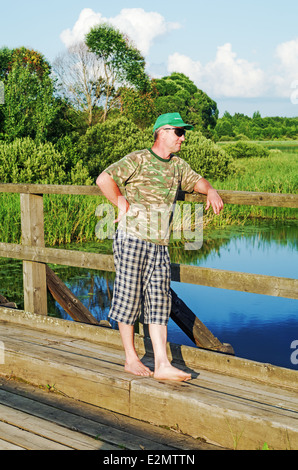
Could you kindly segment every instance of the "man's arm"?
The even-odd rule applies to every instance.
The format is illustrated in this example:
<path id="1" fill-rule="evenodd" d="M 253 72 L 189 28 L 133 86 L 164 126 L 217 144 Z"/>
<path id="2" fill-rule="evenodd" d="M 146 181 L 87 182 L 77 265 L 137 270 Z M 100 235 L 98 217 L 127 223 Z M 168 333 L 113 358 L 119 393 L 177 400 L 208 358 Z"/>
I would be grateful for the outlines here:
<path id="1" fill-rule="evenodd" d="M 119 209 L 118 218 L 113 223 L 119 222 L 123 215 L 127 212 L 129 208 L 129 204 L 125 197 L 122 195 L 120 190 L 118 186 L 111 176 L 107 172 L 103 172 L 97 177 L 96 183 L 106 198 Z"/>
<path id="2" fill-rule="evenodd" d="M 194 191 L 197 192 L 207 195 L 207 199 L 206 210 L 208 210 L 210 206 L 211 205 L 215 214 L 219 214 L 221 210 L 222 210 L 224 206 L 223 202 L 221 198 L 217 192 L 206 179 L 202 178 L 197 181 L 194 187 Z"/>

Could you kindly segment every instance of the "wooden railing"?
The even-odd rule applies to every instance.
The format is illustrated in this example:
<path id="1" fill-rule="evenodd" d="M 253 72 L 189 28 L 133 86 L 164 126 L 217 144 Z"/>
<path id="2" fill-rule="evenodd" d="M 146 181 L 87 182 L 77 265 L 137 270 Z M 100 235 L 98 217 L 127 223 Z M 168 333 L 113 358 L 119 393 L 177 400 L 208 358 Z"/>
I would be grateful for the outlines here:
<path id="1" fill-rule="evenodd" d="M 50 248 L 45 248 L 44 232 L 43 194 L 68 194 L 101 196 L 98 186 L 70 186 L 31 184 L 0 184 L 0 192 L 20 193 L 21 215 L 22 244 L 0 243 L 0 257 L 23 260 L 24 298 L 24 311 L 47 315 L 47 297 L 46 264 L 48 263 L 108 271 L 114 271 L 113 256 L 69 250 Z M 298 299 L 298 283 L 296 279 L 231 271 L 176 264 L 172 264 L 172 280 L 181 282 L 254 293 Z M 237 191 L 224 191 L 218 190 L 225 204 L 239 204 L 269 206 L 298 208 L 298 195 L 292 194 L 257 193 Z M 205 196 L 198 194 L 190 194 L 180 193 L 179 200 L 205 202 Z"/>

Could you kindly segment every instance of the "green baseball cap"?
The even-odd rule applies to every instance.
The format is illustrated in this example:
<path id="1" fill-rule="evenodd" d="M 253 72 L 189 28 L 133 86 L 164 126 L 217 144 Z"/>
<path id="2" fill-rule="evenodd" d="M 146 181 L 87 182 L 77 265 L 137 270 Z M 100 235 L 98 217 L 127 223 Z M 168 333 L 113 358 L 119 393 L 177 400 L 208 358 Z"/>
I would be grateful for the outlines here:
<path id="1" fill-rule="evenodd" d="M 153 128 L 154 132 L 161 127 L 165 125 L 170 125 L 176 127 L 182 127 L 186 129 L 187 130 L 192 130 L 193 126 L 189 124 L 184 123 L 184 122 L 179 113 L 165 113 L 167 114 L 163 114 L 158 117 Z"/>

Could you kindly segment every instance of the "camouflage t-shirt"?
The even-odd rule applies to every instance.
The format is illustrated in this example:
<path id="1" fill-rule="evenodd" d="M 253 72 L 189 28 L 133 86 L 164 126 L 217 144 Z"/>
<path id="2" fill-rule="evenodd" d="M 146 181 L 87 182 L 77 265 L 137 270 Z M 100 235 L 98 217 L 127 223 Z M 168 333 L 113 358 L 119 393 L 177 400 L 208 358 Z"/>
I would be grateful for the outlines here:
<path id="1" fill-rule="evenodd" d="M 130 154 L 108 167 L 105 171 L 113 178 L 130 205 L 129 210 L 119 223 L 118 228 L 144 240 L 163 245 L 168 245 L 171 230 L 174 206 L 180 189 L 186 192 L 192 192 L 196 183 L 201 177 L 198 173 L 194 172 L 188 163 L 176 155 L 171 155 L 170 159 L 163 159 L 159 157 L 150 149 L 144 149 Z"/>

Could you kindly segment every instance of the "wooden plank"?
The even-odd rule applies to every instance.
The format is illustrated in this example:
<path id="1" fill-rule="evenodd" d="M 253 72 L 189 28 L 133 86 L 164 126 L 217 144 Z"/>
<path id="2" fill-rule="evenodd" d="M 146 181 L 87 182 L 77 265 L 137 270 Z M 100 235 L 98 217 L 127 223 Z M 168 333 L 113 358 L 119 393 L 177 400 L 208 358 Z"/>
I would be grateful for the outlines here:
<path id="1" fill-rule="evenodd" d="M 172 300 L 171 318 L 198 347 L 226 353 L 234 355 L 234 351 L 232 346 L 228 344 L 220 342 L 212 333 L 187 306 L 177 295 L 171 288 Z"/>
<path id="2" fill-rule="evenodd" d="M 184 265 L 172 263 L 171 268 L 173 281 L 207 286 L 274 296 L 296 299 L 298 298 L 298 280 L 289 278 L 246 273 Z M 27 247 L 15 244 L 0 243 L 0 257 L 32 260 L 40 262 L 58 264 L 112 272 L 115 271 L 113 255 L 100 254 L 50 248 L 36 247 Z"/>
<path id="3" fill-rule="evenodd" d="M 240 204 L 249 205 L 272 206 L 281 207 L 298 208 L 298 194 L 292 194 L 271 193 L 261 192 L 237 191 L 225 190 L 217 190 L 225 204 Z M 65 185 L 22 184 L 2 183 L 0 186 L 0 192 L 5 192 L 31 194 L 63 194 L 86 195 L 91 195 L 98 196 L 103 195 L 97 185 L 87 186 Z M 205 202 L 207 196 L 200 194 L 188 194 L 181 191 L 179 193 L 179 200 Z"/>
<path id="4" fill-rule="evenodd" d="M 235 290 L 244 290 L 244 291 L 291 298 L 297 298 L 298 284 L 296 279 L 253 274 L 229 271 L 203 267 L 172 264 L 172 280 L 174 281 L 190 283 Z M 87 268 L 90 269 L 99 269 L 107 271 L 114 271 L 114 267 L 113 256 L 93 253 L 45 248 L 22 247 L 21 245 L 16 245 L 0 243 L 0 256 L 22 259 L 32 259 L 47 262 Z"/>
<path id="5" fill-rule="evenodd" d="M 92 195 L 97 196 L 102 194 L 98 186 L 62 185 L 33 184 L 26 184 L 2 183 L 0 186 L 0 192 L 27 194 L 63 194 L 70 195 L 68 194 L 79 195 Z"/>
<path id="6" fill-rule="evenodd" d="M 47 299 L 46 276 L 45 264 L 23 260 L 23 267 L 24 302 L 24 309 L 30 312 L 47 315 Z M 26 194 L 21 194 L 20 203 L 21 201 L 21 214 L 22 236 L 22 245 L 27 246 L 44 246 L 44 227 L 43 204 L 43 199 L 42 195 Z"/>
<path id="7" fill-rule="evenodd" d="M 89 311 L 71 291 L 67 287 L 51 269 L 46 265 L 46 270 L 47 286 L 53 297 L 72 318 L 76 321 L 96 325 L 100 324 L 93 316 Z"/>
<path id="8" fill-rule="evenodd" d="M 0 438 L 9 442 L 13 444 L 21 446 L 28 450 L 71 450 L 71 448 L 52 441 L 39 436 L 25 430 L 21 429 L 16 426 L 0 421 Z"/>
<path id="9" fill-rule="evenodd" d="M 298 280 L 290 278 L 270 276 L 257 274 L 239 272 L 194 266 L 186 265 L 172 264 L 172 280 L 179 282 L 206 286 L 238 291 L 288 298 L 294 299 L 298 299 Z"/>
<path id="10" fill-rule="evenodd" d="M 188 450 L 220 450 L 220 448 L 168 429 L 158 427 L 102 408 L 97 407 L 56 394 L 47 392 L 31 385 L 1 378 L 0 403 L 13 408 L 47 420 L 97 439 L 102 439 L 107 442 L 129 450 L 171 450 L 175 449 Z"/>
<path id="11" fill-rule="evenodd" d="M 60 428 L 62 426 L 67 429 L 76 430 L 76 434 L 74 440 L 69 442 L 72 444 L 77 441 L 97 449 L 99 448 L 99 444 L 103 441 L 115 449 L 123 448 L 133 450 L 169 450 L 174 449 L 168 444 L 159 442 L 154 435 L 152 439 L 138 435 L 146 428 L 145 424 L 141 424 L 135 431 L 125 429 L 125 418 L 119 415 L 114 417 L 114 421 L 113 425 L 100 423 L 101 414 L 109 412 L 97 408 L 87 418 L 84 414 L 88 415 L 84 409 L 87 406 L 77 402 L 73 402 L 72 412 L 63 409 L 65 400 L 61 403 L 57 396 L 53 398 L 53 407 L 42 402 L 0 390 L 0 402 L 7 406 L 11 406 L 15 409 L 28 413 L 33 417 L 37 417 L 45 421 L 43 427 L 47 429 L 47 435 L 49 436 L 48 431 L 53 429 L 51 423 L 47 426 L 46 421 L 50 421 Z M 11 419 L 16 422 L 14 414 Z M 65 431 L 67 438 L 71 435 Z M 123 431 L 120 427 L 123 420 Z M 68 440 L 63 439 L 64 445 Z"/>
<path id="12" fill-rule="evenodd" d="M 9 442 L 2 439 L 0 439 L 0 450 L 25 450 L 25 448 L 14 444 Z"/>
<path id="13" fill-rule="evenodd" d="M 298 208 L 298 194 L 269 193 L 263 192 L 236 191 L 224 190 L 217 190 L 222 199 L 225 204 L 250 205 L 277 207 Z M 182 200 L 188 201 L 199 202 L 206 202 L 206 196 L 201 194 L 184 194 L 186 195 L 181 194 L 180 196 Z"/>
<path id="14" fill-rule="evenodd" d="M 96 440 L 82 433 L 69 429 L 65 426 L 61 426 L 46 419 L 43 419 L 21 411 L 0 404 L 0 427 L 2 422 L 4 422 L 19 429 L 32 434 L 34 440 L 37 436 L 50 441 L 50 448 L 54 448 L 62 446 L 76 450 L 115 450 L 120 448 L 117 446 L 105 443 L 100 440 Z M 49 445 L 47 442 L 45 445 Z"/>

